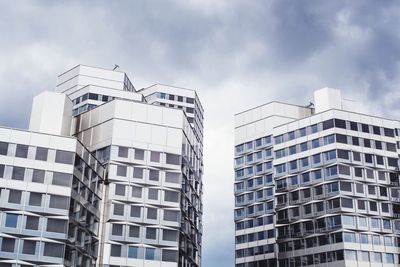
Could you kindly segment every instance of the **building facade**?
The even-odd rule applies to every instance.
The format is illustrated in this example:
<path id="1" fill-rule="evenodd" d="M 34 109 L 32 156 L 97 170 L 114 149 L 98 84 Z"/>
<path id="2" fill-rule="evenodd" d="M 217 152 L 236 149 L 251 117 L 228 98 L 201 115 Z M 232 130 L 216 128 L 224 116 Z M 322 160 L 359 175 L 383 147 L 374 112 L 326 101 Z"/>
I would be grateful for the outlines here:
<path id="1" fill-rule="evenodd" d="M 315 107 L 303 107 L 274 102 L 236 115 L 235 188 L 236 266 L 397 266 L 399 262 L 399 237 L 400 230 L 398 197 L 399 193 L 399 138 L 400 121 L 393 120 L 357 113 L 340 97 L 340 91 L 326 88 L 315 92 Z"/>
<path id="2" fill-rule="evenodd" d="M 181 107 L 161 105 L 156 101 L 147 100 L 148 95 L 136 90 L 125 73 L 81 65 L 77 65 L 59 76 L 56 92 L 45 92 L 34 98 L 29 131 L 6 129 L 0 132 L 0 146 L 4 152 L 0 152 L 0 181 L 2 185 L 1 203 L 4 203 L 3 220 L 4 250 L 0 247 L 0 266 L 14 267 L 19 266 L 153 266 L 169 267 L 178 266 L 200 266 L 201 260 L 203 170 L 202 149 L 202 129 L 203 109 L 194 90 L 180 88 L 174 91 L 168 86 L 169 99 L 174 93 L 177 102 L 185 101 Z M 27 217 L 40 218 L 34 231 L 27 231 Z M 48 164 L 36 159 L 43 149 L 48 155 Z M 20 149 L 26 149 L 26 164 L 18 157 Z M 201 113 L 201 127 L 194 123 L 194 115 Z M 24 191 L 14 193 L 14 188 L 25 188 Z M 10 201 L 17 200 L 21 201 L 13 206 Z M 60 160 L 68 161 L 65 165 L 59 164 Z M 45 178 L 31 178 L 41 174 Z M 42 194 L 40 202 L 36 190 Z M 37 179 L 44 185 L 38 185 Z"/>

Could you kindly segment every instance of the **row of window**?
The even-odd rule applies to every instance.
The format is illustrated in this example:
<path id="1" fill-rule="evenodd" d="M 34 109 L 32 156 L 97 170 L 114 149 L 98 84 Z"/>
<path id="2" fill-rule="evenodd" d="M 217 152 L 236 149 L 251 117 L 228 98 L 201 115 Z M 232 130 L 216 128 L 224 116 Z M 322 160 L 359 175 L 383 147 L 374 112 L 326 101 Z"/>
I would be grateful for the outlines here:
<path id="1" fill-rule="evenodd" d="M 133 218 L 143 218 L 143 211 L 144 207 L 132 205 L 126 205 L 119 203 L 114 203 L 113 206 L 113 215 L 120 216 L 129 216 Z M 166 221 L 178 222 L 180 218 L 180 212 L 175 210 L 159 209 L 161 210 L 150 209 L 150 214 L 148 213 L 149 209 L 147 209 L 147 217 L 154 218 L 157 216 L 161 218 Z M 163 215 L 161 217 L 161 213 L 162 211 Z"/>
<path id="2" fill-rule="evenodd" d="M 151 247 L 141 247 L 135 246 L 125 245 L 111 244 L 110 256 L 115 257 L 124 257 L 134 259 L 158 260 L 169 262 L 178 262 L 178 252 L 174 250 L 153 248 Z"/>
<path id="3" fill-rule="evenodd" d="M 262 176 L 261 177 L 251 178 L 245 181 L 242 181 L 235 183 L 235 193 L 237 193 L 241 191 L 257 189 L 265 186 L 269 186 L 273 185 L 273 181 L 272 174 L 268 175 Z"/>
<path id="4" fill-rule="evenodd" d="M 73 102 L 73 106 L 74 105 L 80 104 L 79 103 L 89 99 L 103 102 L 107 102 L 112 100 L 113 98 L 113 97 L 105 95 L 102 95 L 94 93 L 86 93 L 81 96 L 76 98 L 71 102 Z"/>
<path id="5" fill-rule="evenodd" d="M 246 194 L 239 195 L 235 197 L 235 203 L 236 205 L 240 205 L 246 203 L 250 203 L 256 201 L 262 201 L 266 199 L 267 198 L 272 198 L 273 196 L 273 188 L 271 187 L 272 188 L 262 189 L 255 192 L 251 192 Z"/>
<path id="6" fill-rule="evenodd" d="M 129 158 L 137 160 L 145 160 L 145 157 L 148 152 L 150 154 L 147 159 L 151 162 L 159 163 L 164 160 L 164 156 L 165 158 L 165 163 L 167 164 L 176 165 L 180 165 L 181 163 L 181 159 L 180 155 L 173 154 L 154 151 L 146 151 L 142 149 L 132 148 L 120 146 L 118 148 L 118 157 L 123 158 Z"/>
<path id="7" fill-rule="evenodd" d="M 169 229 L 160 229 L 152 227 L 142 227 L 134 225 L 111 224 L 112 227 L 111 234 L 113 237 L 120 236 L 120 237 L 125 236 L 131 238 L 140 238 L 142 237 L 149 240 L 155 240 L 159 239 L 165 241 L 174 242 L 178 241 L 178 231 Z M 143 235 L 145 236 L 141 236 L 141 232 L 146 234 Z"/>
<path id="8" fill-rule="evenodd" d="M 56 195 L 49 194 L 47 195 L 43 193 L 29 192 L 18 190 L 1 188 L 0 191 L 1 198 L 6 199 L 7 203 L 11 204 L 26 205 L 39 207 L 43 208 L 47 208 L 62 209 L 67 210 L 69 206 L 69 202 L 70 198 L 68 197 Z M 44 201 L 45 205 L 43 205 L 43 195 L 44 197 Z M 27 200 L 26 203 L 21 200 Z M 8 191 L 8 196 L 7 194 Z"/>
<path id="9" fill-rule="evenodd" d="M 264 203 L 259 203 L 249 206 L 245 208 L 241 208 L 235 209 L 235 219 L 236 219 L 247 216 L 245 217 L 260 215 L 267 213 L 272 213 L 274 209 L 274 203 L 273 201 L 269 201 Z"/>
<path id="10" fill-rule="evenodd" d="M 189 97 L 185 97 L 177 95 L 170 94 L 164 93 L 160 93 L 159 91 L 158 96 L 159 98 L 163 99 L 167 99 L 172 101 L 185 102 L 190 104 L 194 104 L 195 100 L 194 98 Z"/>
<path id="11" fill-rule="evenodd" d="M 10 228 L 22 228 L 26 230 L 33 230 L 37 231 L 43 226 L 45 231 L 53 233 L 66 233 L 67 231 L 68 222 L 67 220 L 51 218 L 42 217 L 34 216 L 24 216 L 19 214 L 9 213 L 2 213 L 1 215 L 3 227 Z"/>
<path id="12" fill-rule="evenodd" d="M 127 197 L 125 196 L 128 194 L 126 194 L 129 189 L 130 193 L 128 199 L 130 199 L 130 197 L 137 198 L 142 198 L 143 196 L 143 191 L 147 192 L 147 199 L 152 200 L 159 200 L 160 191 L 163 192 L 163 196 L 164 196 L 163 200 L 167 202 L 171 202 L 178 203 L 180 199 L 180 192 L 168 190 L 164 190 L 152 188 L 145 188 L 138 186 L 128 186 L 121 184 L 115 184 L 115 196 Z"/>
<path id="13" fill-rule="evenodd" d="M 71 187 L 72 174 L 58 172 L 54 172 L 42 170 L 25 168 L 16 166 L 6 166 L 0 164 L 0 178 L 10 179 L 14 180 L 25 181 L 29 182 L 50 184 L 62 186 Z"/>
<path id="14" fill-rule="evenodd" d="M 266 245 L 241 249 L 236 250 L 236 258 L 241 258 L 246 257 L 259 255 L 271 253 L 274 253 L 274 245 L 272 244 L 268 244 L 270 245 Z"/>
<path id="15" fill-rule="evenodd" d="M 260 231 L 255 233 L 251 233 L 243 235 L 236 236 L 236 244 L 238 244 L 250 242 L 259 241 L 270 238 L 274 238 L 275 236 L 275 230 L 269 230 L 265 231 Z"/>
<path id="16" fill-rule="evenodd" d="M 72 110 L 72 116 L 76 116 L 77 115 L 93 109 L 97 107 L 99 105 L 89 104 L 85 104 L 83 105 L 78 108 Z"/>
<path id="17" fill-rule="evenodd" d="M 235 146 L 235 154 L 237 155 L 245 152 L 246 151 L 248 152 L 253 150 L 254 149 L 259 149 L 263 147 L 270 146 L 272 145 L 272 136 L 270 135 L 260 138 L 259 138 L 253 141 L 250 141 L 246 143 Z"/>
<path id="18" fill-rule="evenodd" d="M 265 216 L 257 218 L 244 220 L 239 222 L 237 222 L 235 223 L 235 227 L 236 231 L 242 230 L 259 226 L 268 225 L 274 224 L 273 223 L 273 216 L 271 215 L 267 216 Z"/>
<path id="19" fill-rule="evenodd" d="M 248 154 L 247 155 L 235 158 L 235 168 L 237 168 L 245 164 L 247 165 L 254 164 L 261 161 L 266 160 L 273 159 L 272 148 L 269 148 L 265 149 Z"/>
<path id="20" fill-rule="evenodd" d="M 59 163 L 72 165 L 74 162 L 74 157 L 75 153 L 67 151 L 60 150 L 56 150 L 40 147 L 35 147 L 27 145 L 9 143 L 5 142 L 0 142 L 0 155 L 10 156 L 14 156 L 20 158 L 27 158 L 42 161 L 54 160 L 49 158 L 50 154 L 53 155 L 55 150 L 54 162 Z"/>
<path id="21" fill-rule="evenodd" d="M 383 135 L 389 137 L 395 137 L 395 133 L 398 137 L 399 133 L 398 129 L 393 129 L 370 125 L 351 121 L 347 121 L 339 119 L 330 119 L 316 124 L 293 131 L 274 137 L 274 143 L 277 144 L 288 141 L 308 135 L 321 131 L 327 130 L 333 128 L 337 128 L 346 129 L 352 131 L 368 133 L 376 135 Z"/>
<path id="22" fill-rule="evenodd" d="M 156 182 L 160 181 L 160 177 L 164 172 L 159 170 L 153 169 L 147 169 L 140 167 L 129 167 L 125 165 L 117 165 L 116 168 L 116 175 L 120 177 L 127 177 L 128 175 L 128 170 L 129 172 L 129 176 L 136 179 L 142 179 L 146 178 L 150 181 Z M 180 173 L 168 172 L 166 170 L 165 175 L 165 182 L 177 184 L 180 183 L 180 177 L 181 177 Z"/>
<path id="23" fill-rule="evenodd" d="M 48 257 L 63 258 L 64 254 L 64 244 L 55 243 L 49 242 L 43 242 L 31 240 L 18 239 L 6 237 L 1 237 L 1 246 L 0 251 L 10 253 L 20 253 L 28 255 L 38 255 L 41 250 L 43 256 Z"/>
<path id="24" fill-rule="evenodd" d="M 286 267 L 295 267 L 308 266 L 317 264 L 333 262 L 338 261 L 343 261 L 344 259 L 352 261 L 365 262 L 366 266 L 370 263 L 379 263 L 394 264 L 394 254 L 392 253 L 371 252 L 367 251 L 345 250 L 338 250 L 336 251 L 332 251 L 315 254 L 308 255 L 279 260 L 279 266 Z"/>

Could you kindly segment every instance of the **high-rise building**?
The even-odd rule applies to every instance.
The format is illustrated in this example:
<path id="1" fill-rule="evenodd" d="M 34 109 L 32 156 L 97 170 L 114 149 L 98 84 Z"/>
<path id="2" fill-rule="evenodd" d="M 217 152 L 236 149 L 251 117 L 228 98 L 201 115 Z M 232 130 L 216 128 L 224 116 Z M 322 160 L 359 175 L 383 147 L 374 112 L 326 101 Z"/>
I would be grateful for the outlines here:
<path id="1" fill-rule="evenodd" d="M 400 121 L 359 113 L 355 109 L 351 102 L 343 99 L 339 90 L 324 88 L 314 92 L 314 104 L 306 107 L 276 102 L 272 102 L 240 113 L 235 116 L 235 223 L 236 230 L 235 261 L 236 267 L 278 266 L 282 267 L 301 266 L 399 266 L 400 222 L 399 152 L 400 140 Z"/>
<path id="2" fill-rule="evenodd" d="M 136 90 L 125 73 L 87 66 L 79 65 L 59 76 L 56 92 L 45 92 L 34 98 L 29 131 L 5 129 L 0 133 L 0 180 L 3 184 L 1 196 L 3 224 L 0 224 L 5 241 L 0 240 L 0 265 L 13 267 L 29 265 L 64 266 L 127 266 L 198 267 L 201 260 L 203 170 L 202 151 L 202 127 L 203 111 L 195 90 L 186 89 L 168 90 L 169 97 L 174 94 L 181 105 L 164 106 L 147 100 L 148 95 Z M 28 217 L 37 218 L 37 227 L 31 231 L 27 222 Z M 195 130 L 194 114 L 197 114 L 201 127 Z M 48 155 L 44 161 L 41 156 L 44 152 Z"/>

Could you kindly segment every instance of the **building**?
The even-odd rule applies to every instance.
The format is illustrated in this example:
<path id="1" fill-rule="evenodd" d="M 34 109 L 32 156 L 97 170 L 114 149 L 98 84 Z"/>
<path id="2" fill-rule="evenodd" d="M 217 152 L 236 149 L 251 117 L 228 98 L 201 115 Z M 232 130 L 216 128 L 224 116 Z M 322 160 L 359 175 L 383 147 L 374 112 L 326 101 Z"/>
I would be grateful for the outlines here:
<path id="1" fill-rule="evenodd" d="M 400 250 L 398 245 L 400 240 L 399 161 L 400 121 L 383 118 L 355 112 L 350 102 L 342 98 L 339 90 L 324 88 L 314 92 L 314 106 L 305 107 L 276 102 L 269 103 L 238 114 L 235 118 L 235 187 L 236 267 L 260 266 L 398 266 Z"/>
<path id="2" fill-rule="evenodd" d="M 0 261 L 11 267 L 30 265 L 63 266 L 159 266 L 163 267 L 184 266 L 200 266 L 201 258 L 203 170 L 202 151 L 202 129 L 203 109 L 194 90 L 180 88 L 176 90 L 168 89 L 169 95 L 175 94 L 179 103 L 181 94 L 189 104 L 181 104 L 183 108 L 176 106 L 163 106 L 146 100 L 148 96 L 135 89 L 125 73 L 82 65 L 78 65 L 59 76 L 56 92 L 45 92 L 35 97 L 31 117 L 30 130 L 23 135 L 19 133 L 25 131 L 13 130 L 0 141 L 17 144 L 13 139 L 16 135 L 23 144 L 32 146 L 27 155 L 34 156 L 36 146 L 50 149 L 49 159 L 54 165 L 44 166 L 33 162 L 27 163 L 30 168 L 47 168 L 43 192 L 48 193 L 43 198 L 40 214 L 56 219 L 65 219 L 65 232 L 54 234 L 46 230 L 46 219 L 42 219 L 39 230 L 33 235 L 28 231 L 25 236 L 20 236 L 23 229 L 25 206 L 15 208 L 11 213 L 22 213 L 18 223 L 18 233 L 13 254 L 0 252 Z M 61 186 L 67 187 L 62 189 L 53 184 L 49 174 L 58 170 L 57 154 L 67 150 L 74 156 L 72 165 L 64 168 L 62 179 L 67 179 L 67 174 L 71 175 L 71 185 L 65 180 Z M 48 196 L 56 192 L 69 198 L 67 208 L 61 213 L 43 208 L 52 203 Z M 9 165 L 14 164 L 15 144 L 5 157 L 12 157 L 13 161 L 5 161 L 4 183 L 6 192 L 11 184 Z M 55 249 L 58 257 L 49 258 L 45 248 L 48 236 L 54 238 L 54 243 L 64 245 L 64 250 Z M 37 238 L 36 252 L 26 257 L 19 244 Z M 187 107 L 199 108 L 195 114 L 201 114 L 201 128 L 194 129 L 194 109 L 189 117 Z M 44 136 L 51 141 L 38 144 L 34 143 L 32 136 Z M 28 178 L 23 188 L 36 189 L 37 185 Z M 92 180 L 99 180 L 99 187 L 93 187 Z M 29 192 L 23 192 L 23 201 L 27 201 Z"/>

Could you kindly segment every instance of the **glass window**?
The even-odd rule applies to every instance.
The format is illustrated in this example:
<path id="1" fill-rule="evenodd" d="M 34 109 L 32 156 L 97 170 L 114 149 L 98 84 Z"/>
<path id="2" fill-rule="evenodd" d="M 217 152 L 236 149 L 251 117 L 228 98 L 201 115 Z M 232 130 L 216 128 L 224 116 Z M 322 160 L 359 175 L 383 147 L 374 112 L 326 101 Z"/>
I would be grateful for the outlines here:
<path id="1" fill-rule="evenodd" d="M 123 225 L 121 224 L 112 224 L 112 235 L 117 236 L 122 236 L 123 230 Z"/>
<path id="2" fill-rule="evenodd" d="M 346 121 L 340 119 L 336 119 L 334 120 L 335 124 L 335 127 L 339 128 L 346 129 Z"/>
<path id="3" fill-rule="evenodd" d="M 131 210 L 130 215 L 132 217 L 140 218 L 141 216 L 141 207 L 137 206 L 131 206 Z M 123 211 L 122 214 L 123 216 Z"/>
<path id="4" fill-rule="evenodd" d="M 127 166 L 119 165 L 117 165 L 117 176 L 126 177 L 127 173 Z"/>
<path id="5" fill-rule="evenodd" d="M 143 170 L 142 168 L 134 167 L 133 172 L 133 178 L 142 179 L 143 177 Z"/>
<path id="6" fill-rule="evenodd" d="M 64 256 L 64 245 L 62 244 L 45 242 L 44 250 L 43 251 L 43 255 L 45 256 L 61 258 Z"/>
<path id="7" fill-rule="evenodd" d="M 121 257 L 121 245 L 119 245 L 111 244 L 111 251 L 110 256 L 119 257 Z"/>
<path id="8" fill-rule="evenodd" d="M 149 180 L 152 181 L 159 181 L 159 171 L 157 170 L 150 169 L 149 172 Z"/>
<path id="9" fill-rule="evenodd" d="M 380 252 L 371 252 L 372 257 L 372 261 L 375 262 L 381 263 L 382 261 L 382 257 Z"/>
<path id="10" fill-rule="evenodd" d="M 40 193 L 30 192 L 29 205 L 32 206 L 39 206 L 39 208 L 42 204 L 42 193 Z"/>
<path id="11" fill-rule="evenodd" d="M 17 144 L 16 151 L 16 152 L 15 156 L 18 157 L 23 158 L 27 158 L 28 152 L 28 150 L 29 146 L 25 145 Z"/>
<path id="12" fill-rule="evenodd" d="M 61 233 L 66 233 L 67 226 L 67 222 L 66 220 L 49 218 L 47 220 L 47 226 L 46 231 L 50 232 Z"/>
<path id="13" fill-rule="evenodd" d="M 11 178 L 15 180 L 24 180 L 25 170 L 26 169 L 22 167 L 18 167 L 14 166 L 13 169 Z"/>
<path id="14" fill-rule="evenodd" d="M 4 173 L 5 167 L 4 165 L 0 164 L 0 178 L 3 178 L 4 177 Z"/>
<path id="15" fill-rule="evenodd" d="M 167 164 L 176 165 L 180 165 L 181 163 L 180 156 L 178 155 L 172 154 L 168 154 L 167 152 L 166 157 L 166 162 Z"/>
<path id="16" fill-rule="evenodd" d="M 5 227 L 16 228 L 17 226 L 18 219 L 18 215 L 16 214 L 6 213 Z"/>
<path id="17" fill-rule="evenodd" d="M 358 209 L 365 210 L 366 208 L 365 204 L 365 200 L 357 200 Z"/>
<path id="18" fill-rule="evenodd" d="M 0 142 L 0 155 L 7 155 L 8 153 L 8 143 L 4 142 Z"/>
<path id="19" fill-rule="evenodd" d="M 115 195 L 124 196 L 125 196 L 126 192 L 125 193 L 126 186 L 121 184 L 115 184 Z"/>
<path id="20" fill-rule="evenodd" d="M 124 206 L 123 204 L 115 203 L 114 204 L 114 213 L 112 214 L 122 216 L 124 215 Z"/>
<path id="21" fill-rule="evenodd" d="M 360 234 L 360 242 L 363 244 L 368 244 L 369 242 L 368 234 Z"/>
<path id="22" fill-rule="evenodd" d="M 131 225 L 130 227 L 129 225 L 129 237 L 138 238 L 140 237 L 140 228 L 139 226 L 135 226 Z"/>
<path id="23" fill-rule="evenodd" d="M 129 148 L 127 147 L 120 147 L 122 146 L 118 147 L 118 157 L 124 158 L 128 158 L 128 156 Z"/>
<path id="24" fill-rule="evenodd" d="M 55 162 L 58 163 L 67 164 L 72 165 L 74 162 L 74 154 L 75 153 L 66 151 L 58 150 L 56 151 L 56 155 Z"/>
<path id="25" fill-rule="evenodd" d="M 11 203 L 16 204 L 20 204 L 22 195 L 22 192 L 18 190 L 14 190 L 10 189 L 9 193 L 9 197 L 8 202 Z"/>
<path id="26" fill-rule="evenodd" d="M 158 215 L 158 211 L 157 208 L 147 208 L 147 219 L 150 219 L 157 220 L 158 216 L 156 215 Z"/>
<path id="27" fill-rule="evenodd" d="M 175 222 L 179 220 L 179 211 L 171 210 L 164 210 L 164 215 L 163 219 L 166 221 L 175 221 Z"/>
<path id="28" fill-rule="evenodd" d="M 160 157 L 161 153 L 159 152 L 151 151 L 150 156 L 150 161 L 153 162 L 160 162 Z"/>
<path id="29" fill-rule="evenodd" d="M 155 228 L 148 228 L 150 227 L 146 228 L 146 239 L 150 239 L 155 240 L 157 235 L 157 229 Z"/>
<path id="30" fill-rule="evenodd" d="M 128 258 L 138 258 L 138 247 L 133 246 L 129 246 L 128 249 Z"/>
<path id="31" fill-rule="evenodd" d="M 333 119 L 325 121 L 321 124 L 323 125 L 323 130 L 326 130 L 334 127 L 334 123 Z"/>
<path id="32" fill-rule="evenodd" d="M 37 169 L 33 170 L 32 182 L 40 183 L 44 183 L 45 173 L 45 171 L 43 170 L 35 170 Z"/>
<path id="33" fill-rule="evenodd" d="M 138 186 L 133 186 L 131 187 L 132 189 L 132 197 L 141 198 L 142 196 L 142 188 Z"/>
<path id="34" fill-rule="evenodd" d="M 26 216 L 26 222 L 25 229 L 30 230 L 38 230 L 39 226 L 39 217 L 31 216 Z"/>
<path id="35" fill-rule="evenodd" d="M 345 135 L 340 134 L 336 134 L 336 142 L 346 144 L 348 143 L 347 138 L 347 136 Z"/>
<path id="36" fill-rule="evenodd" d="M 138 160 L 144 160 L 144 150 L 140 149 L 135 149 L 135 159 Z"/>
<path id="37" fill-rule="evenodd" d="M 145 259 L 148 260 L 155 260 L 155 248 L 147 248 L 149 247 L 145 248 Z"/>
<path id="38" fill-rule="evenodd" d="M 158 200 L 158 194 L 159 190 L 157 189 L 151 188 L 147 189 L 149 190 L 148 193 L 148 199 L 154 200 Z"/>
<path id="39" fill-rule="evenodd" d="M 385 262 L 391 264 L 395 263 L 394 262 L 394 254 L 390 253 L 384 253 L 385 257 Z"/>
<path id="40" fill-rule="evenodd" d="M 345 252 L 345 259 L 348 260 L 357 261 L 357 254 L 356 250 L 350 250 L 346 249 Z"/>
<path id="41" fill-rule="evenodd" d="M 60 196 L 54 195 L 50 195 L 50 200 L 49 207 L 52 208 L 59 209 L 63 209 L 67 210 L 69 207 L 69 197 Z"/>
<path id="42" fill-rule="evenodd" d="M 179 193 L 174 191 L 165 190 L 164 193 L 164 200 L 168 202 L 179 202 Z"/>
<path id="43" fill-rule="evenodd" d="M 41 147 L 37 147 L 36 149 L 36 153 L 35 158 L 37 160 L 43 161 L 47 161 L 48 155 L 48 149 L 46 148 Z"/>
<path id="44" fill-rule="evenodd" d="M 178 252 L 174 250 L 170 250 L 164 249 L 162 251 L 162 261 L 169 262 L 178 262 Z"/>
<path id="45" fill-rule="evenodd" d="M 72 175 L 67 173 L 54 172 L 53 175 L 52 184 L 55 185 L 70 187 L 71 187 L 72 179 Z"/>
<path id="46" fill-rule="evenodd" d="M 23 243 L 23 249 L 22 253 L 24 254 L 35 255 L 36 247 L 36 241 L 26 240 L 24 240 Z"/>
<path id="47" fill-rule="evenodd" d="M 14 252 L 15 246 L 15 240 L 14 238 L 10 238 L 4 237 L 3 236 L 2 241 L 1 251 L 6 252 Z"/>

